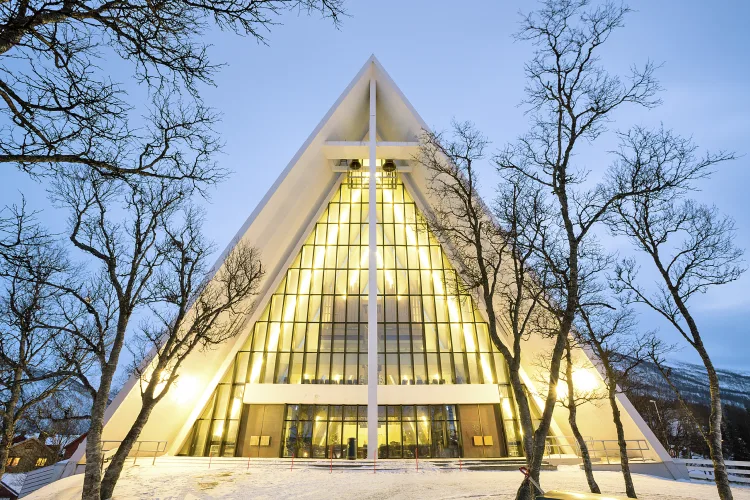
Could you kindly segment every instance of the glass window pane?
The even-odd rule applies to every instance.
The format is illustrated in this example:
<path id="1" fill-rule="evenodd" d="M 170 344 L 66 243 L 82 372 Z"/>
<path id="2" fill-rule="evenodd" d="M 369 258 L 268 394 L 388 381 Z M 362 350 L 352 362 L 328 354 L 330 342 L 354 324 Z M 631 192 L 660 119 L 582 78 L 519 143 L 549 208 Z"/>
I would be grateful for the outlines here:
<path id="1" fill-rule="evenodd" d="M 275 383 L 280 384 L 284 384 L 289 382 L 289 371 L 290 353 L 283 353 L 279 355 L 279 359 L 277 373 Z"/>
<path id="2" fill-rule="evenodd" d="M 236 356 L 235 376 L 234 383 L 245 383 L 247 372 L 250 354 L 249 352 L 241 351 Z"/>
<path id="3" fill-rule="evenodd" d="M 317 380 L 325 382 L 330 379 L 330 353 L 320 353 L 318 361 L 318 365 Z"/>
<path id="4" fill-rule="evenodd" d="M 416 454 L 417 437 L 416 432 L 416 421 L 405 421 L 402 423 L 403 437 L 403 458 L 414 458 Z"/>
<path id="5" fill-rule="evenodd" d="M 344 415 L 344 421 L 358 421 L 358 410 L 357 406 L 352 405 L 348 405 L 343 407 Z"/>
<path id="6" fill-rule="evenodd" d="M 401 421 L 397 422 L 388 422 L 387 427 L 388 453 L 388 458 L 402 458 L 402 446 L 401 425 Z"/>
<path id="7" fill-rule="evenodd" d="M 463 384 L 468 383 L 467 376 L 467 371 L 466 369 L 464 355 L 460 353 L 454 354 L 455 384 Z"/>
<path id="8" fill-rule="evenodd" d="M 290 364 L 291 366 L 289 379 L 288 383 L 294 384 L 298 384 L 302 382 L 303 363 L 304 357 L 304 353 L 296 353 L 292 354 Z"/>
<path id="9" fill-rule="evenodd" d="M 265 373 L 263 379 L 263 383 L 268 383 L 266 384 L 274 383 L 274 374 L 276 366 L 276 353 L 271 353 L 267 355 Z"/>

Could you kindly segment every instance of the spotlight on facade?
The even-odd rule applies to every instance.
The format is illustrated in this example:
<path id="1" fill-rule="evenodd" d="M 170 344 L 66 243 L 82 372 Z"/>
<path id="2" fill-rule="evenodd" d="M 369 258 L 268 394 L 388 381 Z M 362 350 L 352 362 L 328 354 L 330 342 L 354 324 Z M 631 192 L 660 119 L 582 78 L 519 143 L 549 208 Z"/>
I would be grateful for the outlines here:
<path id="1" fill-rule="evenodd" d="M 356 171 L 361 169 L 362 165 L 359 159 L 352 159 L 349 163 L 349 168 Z"/>
<path id="2" fill-rule="evenodd" d="M 391 159 L 386 159 L 383 164 L 382 168 L 384 172 L 389 172 L 387 173 L 393 172 L 396 170 L 396 166 L 394 161 Z"/>

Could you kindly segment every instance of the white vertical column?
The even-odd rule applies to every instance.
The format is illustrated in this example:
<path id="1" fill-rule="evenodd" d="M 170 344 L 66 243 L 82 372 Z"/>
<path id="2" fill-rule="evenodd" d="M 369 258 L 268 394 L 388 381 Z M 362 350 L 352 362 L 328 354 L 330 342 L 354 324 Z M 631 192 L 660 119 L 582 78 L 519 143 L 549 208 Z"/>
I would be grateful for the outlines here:
<path id="1" fill-rule="evenodd" d="M 376 80 L 371 76 L 370 86 L 369 145 L 369 215 L 368 219 L 369 229 L 368 302 L 368 409 L 367 413 L 368 433 L 368 459 L 376 459 L 378 446 L 377 438 L 378 434 L 378 406 L 377 397 L 378 383 L 377 328 L 377 238 L 376 193 Z"/>

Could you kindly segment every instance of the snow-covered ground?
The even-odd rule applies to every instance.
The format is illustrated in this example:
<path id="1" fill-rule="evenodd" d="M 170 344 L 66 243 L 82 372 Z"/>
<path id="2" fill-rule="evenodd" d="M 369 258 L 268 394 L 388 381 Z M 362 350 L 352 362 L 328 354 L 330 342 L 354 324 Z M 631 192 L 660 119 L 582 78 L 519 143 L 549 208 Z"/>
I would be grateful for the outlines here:
<path id="1" fill-rule="evenodd" d="M 489 498 L 512 499 L 522 477 L 519 472 L 457 471 L 442 471 L 425 463 L 419 472 L 411 470 L 371 472 L 360 470 L 334 470 L 332 474 L 327 470 L 296 469 L 291 471 L 285 466 L 251 466 L 251 470 L 233 469 L 191 470 L 172 466 L 134 467 L 125 470 L 115 492 L 115 499 L 145 499 L 174 500 L 251 498 L 258 499 L 326 499 L 343 498 L 356 500 L 381 499 L 462 499 Z M 635 475 L 634 480 L 639 499 L 675 500 L 680 499 L 702 500 L 718 498 L 715 487 L 708 483 L 673 481 L 642 475 Z M 78 500 L 81 494 L 82 474 L 63 479 L 27 496 L 24 500 Z M 583 472 L 569 467 L 564 470 L 542 472 L 542 486 L 547 489 L 587 491 Z M 596 477 L 603 493 L 625 496 L 621 474 L 613 472 L 597 472 Z M 735 500 L 750 500 L 750 488 L 737 487 L 734 492 Z"/>

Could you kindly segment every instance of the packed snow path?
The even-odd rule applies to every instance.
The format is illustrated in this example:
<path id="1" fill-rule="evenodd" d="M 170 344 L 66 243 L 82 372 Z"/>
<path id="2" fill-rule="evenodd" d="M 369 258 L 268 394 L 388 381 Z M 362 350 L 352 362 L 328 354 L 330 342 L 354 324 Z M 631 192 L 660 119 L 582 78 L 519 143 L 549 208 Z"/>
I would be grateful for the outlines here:
<path id="1" fill-rule="evenodd" d="M 128 499 L 179 500 L 252 498 L 257 499 L 351 499 L 355 500 L 396 499 L 476 499 L 487 498 L 512 499 L 521 479 L 519 472 L 459 471 L 442 471 L 428 464 L 420 465 L 420 471 L 410 470 L 368 472 L 363 470 L 319 470 L 298 468 L 259 466 L 248 470 L 236 469 L 189 469 L 172 466 L 138 466 L 125 469 L 115 491 L 114 500 Z M 693 481 L 672 481 L 655 477 L 635 474 L 633 479 L 640 500 L 701 500 L 717 498 L 716 489 L 712 484 Z M 76 500 L 81 498 L 82 474 L 53 483 L 25 498 L 25 500 Z M 542 472 L 542 486 L 547 489 L 587 491 L 583 471 L 568 468 L 564 470 Z M 622 475 L 614 472 L 596 472 L 596 479 L 604 493 L 625 496 Z M 735 500 L 750 500 L 750 488 L 737 487 L 734 491 Z"/>

